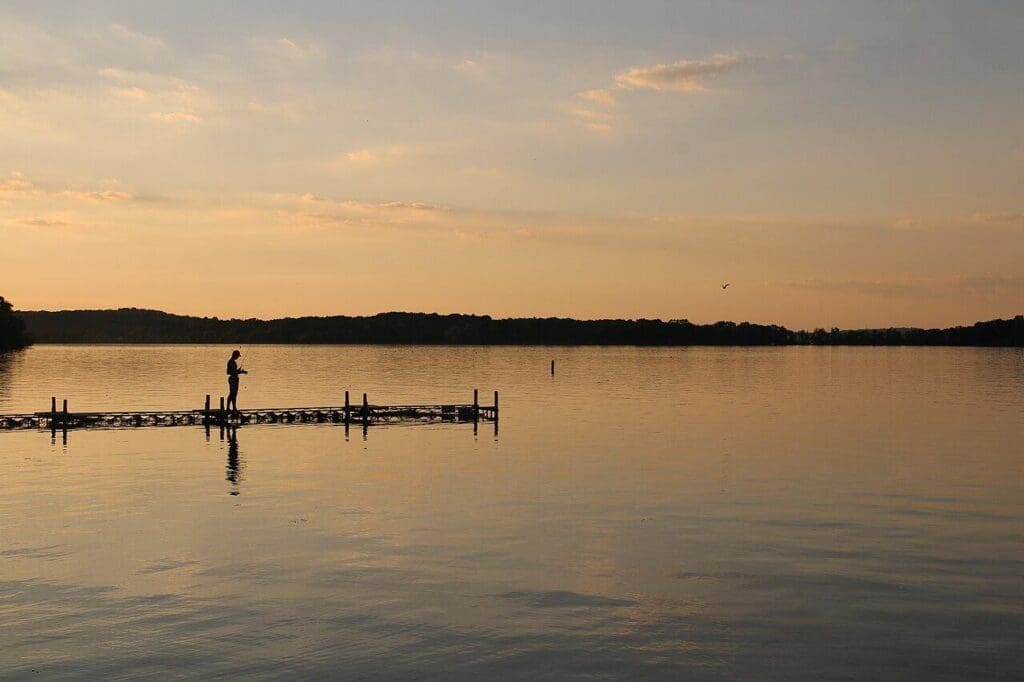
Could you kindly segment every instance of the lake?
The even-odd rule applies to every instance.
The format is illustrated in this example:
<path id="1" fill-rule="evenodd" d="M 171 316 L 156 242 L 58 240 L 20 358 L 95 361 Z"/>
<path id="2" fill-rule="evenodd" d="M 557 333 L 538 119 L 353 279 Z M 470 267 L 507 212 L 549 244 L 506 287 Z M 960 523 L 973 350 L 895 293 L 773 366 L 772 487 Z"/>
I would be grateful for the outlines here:
<path id="1" fill-rule="evenodd" d="M 910 348 L 600 348 L 249 346 L 245 351 L 240 407 L 339 404 L 346 389 L 377 403 L 471 402 L 473 389 L 501 391 L 501 425 L 437 424 L 344 429 L 336 425 L 245 426 L 226 439 L 197 427 L 70 431 L 65 441 L 40 431 L 0 433 L 0 678 L 336 677 L 356 679 L 1020 680 L 1024 667 L 1024 356 L 1020 349 Z M 228 346 L 38 346 L 0 360 L 0 413 L 47 410 L 51 396 L 68 399 L 70 410 L 200 408 L 205 394 L 224 395 Z"/>

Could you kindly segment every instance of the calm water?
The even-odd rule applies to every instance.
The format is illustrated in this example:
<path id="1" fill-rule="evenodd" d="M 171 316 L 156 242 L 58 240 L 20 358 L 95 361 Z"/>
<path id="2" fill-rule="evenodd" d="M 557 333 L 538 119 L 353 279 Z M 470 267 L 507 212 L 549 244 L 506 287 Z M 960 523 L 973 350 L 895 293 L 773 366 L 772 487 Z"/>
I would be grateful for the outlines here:
<path id="1" fill-rule="evenodd" d="M 502 391 L 500 434 L 487 425 L 398 426 L 345 431 L 332 425 L 242 427 L 233 443 L 194 428 L 70 432 L 66 445 L 46 432 L 0 433 L 0 678 L 161 678 L 187 676 L 485 679 L 1021 679 L 1024 672 L 1024 356 L 1019 350 L 790 348 L 757 349 L 249 347 L 240 405 L 338 404 L 346 388 L 377 402 L 470 402 L 473 388 Z M 223 394 L 227 347 L 40 347 L 0 361 L 0 413 L 45 410 L 51 395 L 68 398 L 72 410 L 200 407 L 204 393 Z"/>

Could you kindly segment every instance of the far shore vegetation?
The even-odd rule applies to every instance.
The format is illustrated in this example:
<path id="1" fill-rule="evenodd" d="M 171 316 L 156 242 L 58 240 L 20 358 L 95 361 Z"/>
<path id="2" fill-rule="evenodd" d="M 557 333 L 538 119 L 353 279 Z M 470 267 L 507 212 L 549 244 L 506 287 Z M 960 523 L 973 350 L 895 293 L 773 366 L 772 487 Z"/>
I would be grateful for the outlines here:
<path id="1" fill-rule="evenodd" d="M 639 345 L 643 346 L 736 345 L 835 345 L 1024 346 L 1024 316 L 980 322 L 970 326 L 941 329 L 906 328 L 794 331 L 778 325 L 726 322 L 695 324 L 685 320 L 580 320 L 560 318 L 493 319 L 489 316 L 392 312 L 360 317 L 339 316 L 288 318 L 268 320 L 184 316 L 142 309 L 47 311 L 29 311 L 12 314 L 9 304 L 0 297 L 0 349 L 24 346 L 29 338 L 38 343 L 207 343 L 501 345 Z"/>

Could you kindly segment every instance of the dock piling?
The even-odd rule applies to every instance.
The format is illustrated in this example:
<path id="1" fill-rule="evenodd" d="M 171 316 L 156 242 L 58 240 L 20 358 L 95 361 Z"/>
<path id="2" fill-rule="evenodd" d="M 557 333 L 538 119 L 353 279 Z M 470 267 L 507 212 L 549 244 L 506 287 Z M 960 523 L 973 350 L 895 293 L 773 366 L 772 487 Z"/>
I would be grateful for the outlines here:
<path id="1" fill-rule="evenodd" d="M 347 389 L 344 396 L 344 422 L 347 427 L 350 421 L 350 403 L 349 392 Z"/>
<path id="2" fill-rule="evenodd" d="M 368 425 L 369 421 L 369 411 L 367 395 L 366 393 L 363 393 L 362 422 L 364 426 Z"/>
<path id="3" fill-rule="evenodd" d="M 494 419 L 497 420 L 499 412 L 499 394 L 496 389 L 494 392 Z"/>
<path id="4" fill-rule="evenodd" d="M 473 418 L 475 424 L 479 419 L 479 410 L 478 389 L 474 389 L 473 396 Z"/>
<path id="5" fill-rule="evenodd" d="M 51 400 L 51 409 L 50 413 L 55 415 L 57 411 L 56 404 L 56 397 L 52 395 Z"/>
<path id="6" fill-rule="evenodd" d="M 555 376 L 555 360 L 551 360 L 550 366 L 550 370 L 551 376 Z"/>

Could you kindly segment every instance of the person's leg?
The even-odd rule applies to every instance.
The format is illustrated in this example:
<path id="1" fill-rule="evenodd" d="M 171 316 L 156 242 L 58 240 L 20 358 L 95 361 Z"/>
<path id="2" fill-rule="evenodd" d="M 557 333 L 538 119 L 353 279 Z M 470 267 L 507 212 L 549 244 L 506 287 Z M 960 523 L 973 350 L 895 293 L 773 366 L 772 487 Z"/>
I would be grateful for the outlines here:
<path id="1" fill-rule="evenodd" d="M 229 394 L 226 407 L 229 412 L 237 412 L 237 397 L 239 385 L 238 382 L 229 382 Z"/>

